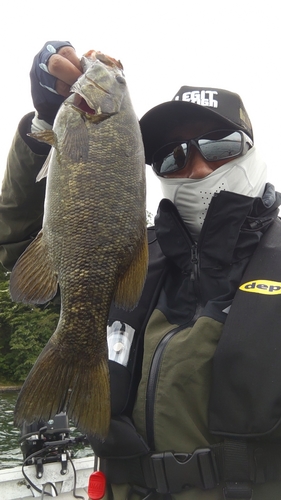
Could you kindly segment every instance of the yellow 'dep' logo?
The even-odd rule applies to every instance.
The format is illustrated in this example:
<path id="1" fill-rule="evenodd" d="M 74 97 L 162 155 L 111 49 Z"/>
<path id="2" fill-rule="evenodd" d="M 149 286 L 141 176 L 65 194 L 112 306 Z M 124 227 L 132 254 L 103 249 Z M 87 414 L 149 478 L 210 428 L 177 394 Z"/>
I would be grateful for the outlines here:
<path id="1" fill-rule="evenodd" d="M 243 284 L 238 288 L 241 290 L 246 292 L 259 293 L 259 294 L 274 295 L 281 294 L 281 282 L 272 281 L 266 280 L 254 280 Z"/>

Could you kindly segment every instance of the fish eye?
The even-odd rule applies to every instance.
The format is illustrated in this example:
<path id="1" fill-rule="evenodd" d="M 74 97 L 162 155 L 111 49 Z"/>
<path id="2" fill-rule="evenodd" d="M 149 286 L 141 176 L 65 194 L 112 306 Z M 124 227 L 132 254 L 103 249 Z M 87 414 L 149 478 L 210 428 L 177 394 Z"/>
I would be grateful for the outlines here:
<path id="1" fill-rule="evenodd" d="M 125 78 L 123 76 L 119 75 L 118 75 L 115 77 L 118 82 L 118 83 L 122 84 L 126 84 Z"/>

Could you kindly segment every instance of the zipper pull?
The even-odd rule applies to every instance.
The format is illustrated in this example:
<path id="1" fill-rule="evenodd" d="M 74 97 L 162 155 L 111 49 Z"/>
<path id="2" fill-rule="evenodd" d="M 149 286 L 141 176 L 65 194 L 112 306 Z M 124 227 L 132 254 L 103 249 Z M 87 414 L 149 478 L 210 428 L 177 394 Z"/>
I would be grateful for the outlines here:
<path id="1" fill-rule="evenodd" d="M 198 276 L 198 253 L 197 244 L 193 244 L 191 248 L 191 262 L 192 268 L 191 272 L 190 279 L 194 281 L 197 280 Z"/>

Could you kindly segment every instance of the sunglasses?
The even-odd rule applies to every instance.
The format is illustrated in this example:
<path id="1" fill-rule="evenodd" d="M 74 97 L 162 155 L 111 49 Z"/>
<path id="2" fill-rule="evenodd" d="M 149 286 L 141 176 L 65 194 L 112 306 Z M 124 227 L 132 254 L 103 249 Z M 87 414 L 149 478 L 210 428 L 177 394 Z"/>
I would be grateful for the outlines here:
<path id="1" fill-rule="evenodd" d="M 163 176 L 180 170 L 184 168 L 188 160 L 191 145 L 195 146 L 206 160 L 210 162 L 224 160 L 234 158 L 244 154 L 254 145 L 251 140 L 243 131 L 217 130 L 208 133 L 196 138 L 182 142 L 175 142 L 169 143 L 157 150 L 152 159 L 152 165 L 153 169 L 158 176 Z"/>

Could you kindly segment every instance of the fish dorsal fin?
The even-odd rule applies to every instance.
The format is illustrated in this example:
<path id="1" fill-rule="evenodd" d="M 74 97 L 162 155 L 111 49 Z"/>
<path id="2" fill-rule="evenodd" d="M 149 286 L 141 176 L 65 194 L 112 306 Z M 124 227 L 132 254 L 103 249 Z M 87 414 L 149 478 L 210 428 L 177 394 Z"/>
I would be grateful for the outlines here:
<path id="1" fill-rule="evenodd" d="M 27 248 L 15 264 L 10 277 L 10 293 L 13 300 L 17 302 L 40 304 L 46 303 L 54 297 L 57 291 L 57 287 L 58 283 L 57 276 L 53 268 L 46 248 L 43 242 L 43 231 L 40 231 L 36 238 Z"/>

